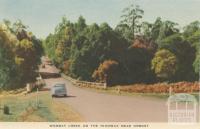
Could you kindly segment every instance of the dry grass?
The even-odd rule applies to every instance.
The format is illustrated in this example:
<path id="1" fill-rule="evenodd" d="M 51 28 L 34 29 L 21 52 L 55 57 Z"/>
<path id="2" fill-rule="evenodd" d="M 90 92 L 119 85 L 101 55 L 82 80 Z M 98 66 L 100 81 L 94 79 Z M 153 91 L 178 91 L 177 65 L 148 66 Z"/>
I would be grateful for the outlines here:
<path id="1" fill-rule="evenodd" d="M 8 96 L 6 97 L 11 96 L 17 96 L 24 95 L 26 92 L 26 88 L 19 88 L 21 89 L 12 90 L 8 91 L 0 90 L 0 97 L 3 97 Z"/>
<path id="2" fill-rule="evenodd" d="M 126 86 L 120 86 L 120 91 L 132 93 L 132 92 L 135 93 L 169 93 L 170 86 L 172 88 L 172 92 L 177 93 L 194 93 L 199 91 L 199 82 L 179 82 L 177 83 L 173 83 L 169 84 L 165 83 L 147 84 L 137 84 Z"/>
<path id="3" fill-rule="evenodd" d="M 70 106 L 68 106 L 66 104 L 59 102 L 54 101 L 53 107 L 52 107 L 55 112 L 54 112 L 57 117 L 58 121 L 61 122 L 83 122 L 83 118 L 79 116 L 81 115 L 79 114 L 73 110 Z M 67 106 L 67 107 L 68 108 L 64 108 L 62 107 L 66 107 Z"/>

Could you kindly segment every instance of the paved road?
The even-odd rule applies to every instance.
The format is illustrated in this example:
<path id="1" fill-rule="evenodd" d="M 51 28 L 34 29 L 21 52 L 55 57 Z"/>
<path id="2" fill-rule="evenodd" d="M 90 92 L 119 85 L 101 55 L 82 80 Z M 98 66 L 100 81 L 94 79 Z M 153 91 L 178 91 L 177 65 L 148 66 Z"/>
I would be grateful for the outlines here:
<path id="1" fill-rule="evenodd" d="M 66 83 L 69 97 L 65 98 L 54 98 L 58 101 L 61 101 L 69 105 L 82 115 L 86 122 L 167 122 L 167 109 L 166 102 L 167 101 L 158 99 L 143 97 L 123 96 L 113 95 L 102 93 L 100 93 L 86 89 L 81 88 L 73 86 L 70 82 L 62 78 L 57 78 L 53 79 L 46 79 L 47 86 L 50 88 L 54 83 L 58 82 L 62 82 Z"/>

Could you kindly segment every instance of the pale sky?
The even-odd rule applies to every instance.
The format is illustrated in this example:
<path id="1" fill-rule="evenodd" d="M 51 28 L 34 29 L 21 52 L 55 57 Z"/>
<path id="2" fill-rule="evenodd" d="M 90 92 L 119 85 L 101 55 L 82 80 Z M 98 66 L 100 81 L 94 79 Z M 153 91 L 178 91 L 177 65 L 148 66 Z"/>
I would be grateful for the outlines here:
<path id="1" fill-rule="evenodd" d="M 141 6 L 141 7 L 145 12 L 144 16 L 143 21 L 154 22 L 157 17 L 160 17 L 165 20 L 170 20 L 179 23 L 182 27 L 189 23 L 196 20 L 200 20 L 200 0 L 0 0 L 0 22 L 4 19 L 8 19 L 13 22 L 17 20 L 17 19 L 21 19 L 23 23 L 29 26 L 29 30 L 33 32 L 36 36 L 44 38 L 50 33 L 54 32 L 55 27 L 61 20 L 62 16 L 66 16 L 70 21 L 76 21 L 81 14 L 86 20 L 87 24 L 91 24 L 95 22 L 99 24 L 105 22 L 109 23 L 114 28 L 120 21 L 121 12 L 125 7 L 129 6 L 133 2 Z"/>

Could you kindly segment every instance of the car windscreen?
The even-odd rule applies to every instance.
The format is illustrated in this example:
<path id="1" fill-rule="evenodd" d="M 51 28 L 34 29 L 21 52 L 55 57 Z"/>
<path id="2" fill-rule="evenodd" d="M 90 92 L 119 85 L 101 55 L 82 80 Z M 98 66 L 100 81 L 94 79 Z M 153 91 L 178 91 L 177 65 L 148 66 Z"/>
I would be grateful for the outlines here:
<path id="1" fill-rule="evenodd" d="M 63 85 L 55 85 L 54 88 L 56 89 L 65 90 L 65 86 Z"/>

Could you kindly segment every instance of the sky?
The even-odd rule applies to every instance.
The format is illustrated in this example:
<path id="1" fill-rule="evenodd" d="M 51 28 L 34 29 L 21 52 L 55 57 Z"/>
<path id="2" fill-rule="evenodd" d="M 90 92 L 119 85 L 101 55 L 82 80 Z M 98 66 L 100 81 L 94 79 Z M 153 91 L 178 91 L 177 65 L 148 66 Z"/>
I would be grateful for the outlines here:
<path id="1" fill-rule="evenodd" d="M 81 14 L 86 20 L 87 24 L 97 23 L 100 24 L 106 22 L 110 24 L 113 28 L 121 21 L 120 17 L 122 14 L 122 10 L 128 6 L 132 3 L 139 5 L 144 11 L 143 21 L 154 22 L 157 17 L 161 17 L 164 20 L 170 20 L 179 23 L 180 27 L 184 26 L 195 20 L 200 20 L 200 0 L 0 0 L 0 22 L 4 19 L 8 19 L 13 22 L 19 19 L 21 19 L 24 24 L 29 26 L 29 30 L 33 32 L 37 36 L 40 38 L 45 38 L 49 33 L 53 33 L 56 26 L 61 20 L 62 16 L 66 16 L 68 20 L 75 22 Z"/>

